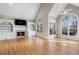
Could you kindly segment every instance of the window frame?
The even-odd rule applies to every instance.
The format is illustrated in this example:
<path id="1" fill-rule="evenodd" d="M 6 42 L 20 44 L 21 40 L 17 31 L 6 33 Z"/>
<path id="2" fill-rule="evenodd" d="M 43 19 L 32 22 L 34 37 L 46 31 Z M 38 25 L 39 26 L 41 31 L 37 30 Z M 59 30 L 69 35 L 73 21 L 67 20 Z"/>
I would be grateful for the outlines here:
<path id="1" fill-rule="evenodd" d="M 68 35 L 66 35 L 62 34 L 62 23 L 64 18 L 69 15 L 74 15 L 77 19 L 76 18 L 77 22 L 77 35 L 74 35 L 74 36 L 78 36 L 79 31 L 78 30 L 78 24 L 79 24 L 78 20 L 78 16 L 75 14 L 67 14 L 63 16 L 62 15 L 61 24 L 61 36 L 72 36 L 72 35 L 69 35 L 70 31 L 69 30 L 69 24 L 68 26 L 67 30 L 68 28 L 67 34 L 68 32 Z"/>

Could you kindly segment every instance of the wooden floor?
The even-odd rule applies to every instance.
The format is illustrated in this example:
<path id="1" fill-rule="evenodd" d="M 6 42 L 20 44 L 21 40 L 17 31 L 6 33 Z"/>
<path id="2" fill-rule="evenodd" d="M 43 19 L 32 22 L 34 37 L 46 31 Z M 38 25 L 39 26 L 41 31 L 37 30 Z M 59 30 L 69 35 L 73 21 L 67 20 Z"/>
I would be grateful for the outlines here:
<path id="1" fill-rule="evenodd" d="M 59 38 L 53 39 L 48 39 L 50 40 L 34 37 L 36 38 L 26 39 L 28 38 L 24 39 L 22 38 L 18 39 L 14 40 L 16 39 L 10 40 L 0 41 L 0 54 L 3 55 L 73 55 L 71 54 L 75 55 L 78 55 L 79 53 L 79 41 L 75 41 L 62 39 L 57 39 Z"/>

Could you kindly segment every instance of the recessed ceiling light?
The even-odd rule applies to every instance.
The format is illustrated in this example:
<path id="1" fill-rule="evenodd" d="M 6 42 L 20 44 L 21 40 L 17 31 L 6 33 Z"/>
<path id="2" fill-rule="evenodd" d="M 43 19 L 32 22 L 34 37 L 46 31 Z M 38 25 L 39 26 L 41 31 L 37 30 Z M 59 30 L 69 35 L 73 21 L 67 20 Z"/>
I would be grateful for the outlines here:
<path id="1" fill-rule="evenodd" d="M 34 12 L 34 9 L 32 9 L 32 12 Z"/>

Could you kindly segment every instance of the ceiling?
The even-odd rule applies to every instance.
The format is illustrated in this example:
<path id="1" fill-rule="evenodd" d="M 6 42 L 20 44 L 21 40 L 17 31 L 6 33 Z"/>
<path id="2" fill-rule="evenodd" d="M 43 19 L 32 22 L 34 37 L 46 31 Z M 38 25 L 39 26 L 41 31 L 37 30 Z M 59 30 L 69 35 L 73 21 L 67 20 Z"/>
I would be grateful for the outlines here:
<path id="1" fill-rule="evenodd" d="M 73 6 L 79 7 L 79 3 L 72 3 L 72 5 L 75 5 Z"/>
<path id="2" fill-rule="evenodd" d="M 40 3 L 0 3 L 0 15 L 8 16 L 20 18 L 28 19 L 32 21 L 33 20 L 34 20 L 40 7 Z"/>
<path id="3" fill-rule="evenodd" d="M 33 21 L 35 18 L 39 10 L 41 4 L 39 3 L 0 3 L 0 15 L 13 17 L 26 19 L 30 21 Z M 66 3 L 67 4 L 63 3 L 55 3 L 54 6 L 53 5 L 49 13 L 49 16 L 52 16 L 56 18 L 64 7 L 68 4 Z M 75 3 L 73 4 L 72 2 L 72 5 L 79 7 L 79 3 Z"/>
<path id="4" fill-rule="evenodd" d="M 77 7 L 79 7 L 79 3 L 58 3 L 54 4 L 54 5 L 49 13 L 48 17 L 49 16 L 53 16 L 52 17 L 56 18 L 65 7 L 69 4 L 73 5 Z"/>

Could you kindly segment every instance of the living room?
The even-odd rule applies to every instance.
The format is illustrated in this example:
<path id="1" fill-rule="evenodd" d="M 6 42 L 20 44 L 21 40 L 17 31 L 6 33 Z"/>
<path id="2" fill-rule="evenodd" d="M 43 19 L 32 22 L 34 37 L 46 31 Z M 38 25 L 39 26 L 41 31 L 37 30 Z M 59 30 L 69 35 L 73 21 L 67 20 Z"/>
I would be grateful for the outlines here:
<path id="1" fill-rule="evenodd" d="M 78 25 L 79 23 L 78 19 L 79 15 L 79 3 L 0 3 L 0 54 L 3 55 L 62 55 L 60 54 L 64 55 L 79 54 L 78 49 L 79 49 L 78 44 L 79 46 L 79 29 L 78 31 L 79 27 Z"/>

